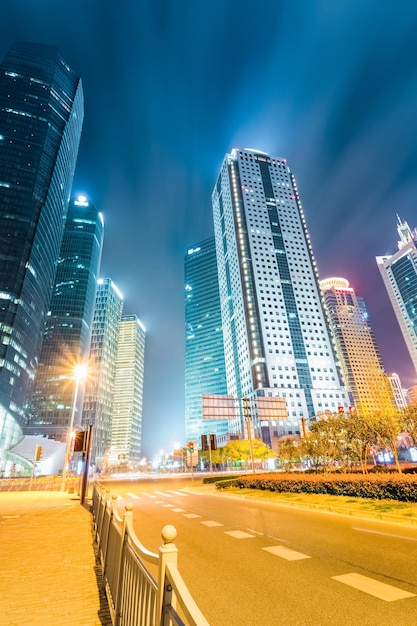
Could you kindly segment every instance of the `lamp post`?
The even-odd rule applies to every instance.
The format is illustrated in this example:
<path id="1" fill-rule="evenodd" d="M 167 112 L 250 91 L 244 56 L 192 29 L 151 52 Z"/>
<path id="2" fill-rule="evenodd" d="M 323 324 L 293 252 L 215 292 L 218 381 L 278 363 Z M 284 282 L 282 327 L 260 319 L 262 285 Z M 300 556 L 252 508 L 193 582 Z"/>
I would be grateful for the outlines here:
<path id="1" fill-rule="evenodd" d="M 75 385 L 72 408 L 66 442 L 66 448 L 61 485 L 61 491 L 65 491 L 65 486 L 67 475 L 67 469 L 71 455 L 71 437 L 74 421 L 77 401 L 80 382 L 85 379 L 87 372 L 87 367 L 83 364 L 79 364 L 74 367 L 73 373 L 73 377 L 75 380 Z"/>

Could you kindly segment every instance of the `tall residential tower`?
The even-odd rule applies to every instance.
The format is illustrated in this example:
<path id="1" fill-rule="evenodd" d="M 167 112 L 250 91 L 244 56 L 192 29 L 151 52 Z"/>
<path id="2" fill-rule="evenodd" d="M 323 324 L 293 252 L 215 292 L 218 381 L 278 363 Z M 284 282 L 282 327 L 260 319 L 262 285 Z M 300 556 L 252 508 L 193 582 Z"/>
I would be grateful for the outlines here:
<path id="1" fill-rule="evenodd" d="M 83 93 L 80 79 L 60 56 L 56 47 L 19 42 L 13 45 L 0 66 L 0 332 L 0 452 L 9 449 L 23 437 L 22 428 L 25 422 L 24 408 L 37 364 L 42 344 L 44 324 L 49 306 L 78 150 L 83 119 Z"/>
<path id="2" fill-rule="evenodd" d="M 84 399 L 82 423 L 84 427 L 93 426 L 93 430 L 91 454 L 91 462 L 101 468 L 107 461 L 111 440 L 112 412 L 119 330 L 123 306 L 123 296 L 110 278 L 105 278 L 98 281 L 89 359 L 89 374 L 87 380 Z"/>
<path id="3" fill-rule="evenodd" d="M 53 289 L 53 293 L 45 327 L 44 338 L 39 365 L 36 372 L 34 390 L 29 409 L 28 423 L 25 430 L 28 434 L 45 435 L 54 439 L 65 441 L 67 434 L 74 401 L 74 368 L 80 364 L 87 364 L 90 345 L 97 281 L 100 265 L 103 240 L 103 219 L 101 213 L 82 195 L 72 200 L 69 206 Z M 81 415 L 84 381 L 80 388 L 74 413 L 74 425 L 81 426 Z"/>
<path id="4" fill-rule="evenodd" d="M 373 332 L 368 320 L 368 315 L 364 301 L 349 285 L 349 281 L 343 278 L 334 278 L 320 280 L 324 302 L 336 343 L 336 349 L 347 389 L 352 395 L 353 403 L 359 413 L 364 416 L 378 412 L 382 412 L 393 407 L 394 401 L 391 385 L 385 372 Z"/>
<path id="5" fill-rule="evenodd" d="M 111 453 L 110 464 L 119 464 L 138 463 L 141 457 L 142 421 L 144 368 L 145 338 L 145 328 L 136 315 L 122 315 L 119 331 L 112 414 Z"/>
<path id="6" fill-rule="evenodd" d="M 317 273 L 305 220 L 294 176 L 284 159 L 251 149 L 234 149 L 224 160 L 213 194 L 213 205 L 223 327 L 228 393 L 238 398 L 251 397 L 256 410 L 256 397 L 278 397 L 286 399 L 288 419 L 279 421 L 277 428 L 278 435 L 299 433 L 299 419 L 313 416 L 327 409 L 336 413 L 338 405 L 349 406 L 348 395 L 340 381 L 326 319 L 322 306 Z M 230 425 L 233 432 L 244 432 L 243 415 Z"/>
<path id="7" fill-rule="evenodd" d="M 417 230 L 411 230 L 406 222 L 402 222 L 397 215 L 397 229 L 400 239 L 398 243 L 398 250 L 395 254 L 376 257 L 376 261 L 386 288 L 389 297 L 416 372 L 417 372 Z"/>
<path id="8" fill-rule="evenodd" d="M 228 422 L 224 420 L 202 421 L 202 394 L 227 394 L 223 339 L 217 266 L 215 242 L 213 237 L 188 249 L 185 259 L 185 315 L 186 333 L 185 356 L 185 431 L 187 440 L 199 441 L 202 434 L 214 433 L 217 437 L 228 432 Z"/>

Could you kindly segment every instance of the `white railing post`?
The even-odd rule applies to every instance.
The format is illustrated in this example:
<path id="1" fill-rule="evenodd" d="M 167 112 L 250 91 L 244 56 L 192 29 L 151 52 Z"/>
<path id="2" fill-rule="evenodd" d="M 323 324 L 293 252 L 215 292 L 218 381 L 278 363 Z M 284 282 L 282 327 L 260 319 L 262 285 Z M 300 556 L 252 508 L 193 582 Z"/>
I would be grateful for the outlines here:
<path id="1" fill-rule="evenodd" d="M 125 512 L 123 518 L 123 524 L 121 540 L 117 579 L 117 587 L 115 607 L 115 626 L 119 626 L 123 621 L 121 613 L 121 609 L 123 589 L 124 555 L 124 547 L 128 537 L 128 527 L 131 527 L 133 519 L 133 505 L 131 502 L 127 502 L 125 506 Z M 116 506 L 117 496 L 116 494 L 116 500 L 113 506 Z"/>
<path id="2" fill-rule="evenodd" d="M 157 603 L 156 626 L 168 624 L 170 620 L 169 615 L 166 614 L 165 607 L 170 604 L 175 608 L 175 598 L 172 598 L 172 590 L 171 586 L 166 579 L 166 565 L 171 562 L 177 567 L 178 555 L 178 550 L 174 542 L 177 532 L 174 526 L 170 525 L 166 525 L 162 530 L 161 534 L 163 540 L 163 544 L 159 549 L 158 583 L 157 586 Z"/>

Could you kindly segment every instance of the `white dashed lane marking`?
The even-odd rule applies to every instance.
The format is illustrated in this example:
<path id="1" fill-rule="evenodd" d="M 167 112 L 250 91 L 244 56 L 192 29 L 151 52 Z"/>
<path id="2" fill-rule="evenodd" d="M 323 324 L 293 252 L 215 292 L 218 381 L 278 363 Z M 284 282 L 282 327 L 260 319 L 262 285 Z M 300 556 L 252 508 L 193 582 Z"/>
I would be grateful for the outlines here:
<path id="1" fill-rule="evenodd" d="M 128 493 L 126 494 L 134 499 L 139 499 L 141 498 L 137 495 L 133 493 Z"/>
<path id="2" fill-rule="evenodd" d="M 213 527 L 222 526 L 224 525 L 220 523 L 215 521 L 202 521 L 200 523 L 209 527 Z"/>
<path id="3" fill-rule="evenodd" d="M 185 514 L 184 517 L 191 519 L 198 518 L 202 517 L 201 516 L 197 514 L 191 513 L 187 514 Z"/>
<path id="4" fill-rule="evenodd" d="M 173 497 L 172 495 L 165 492 L 160 491 L 156 491 L 154 492 L 160 496 L 167 497 L 167 498 L 171 498 Z"/>
<path id="5" fill-rule="evenodd" d="M 163 503 L 161 506 L 164 508 L 169 508 L 173 507 L 173 505 L 169 503 Z"/>
<path id="6" fill-rule="evenodd" d="M 261 548 L 264 550 L 282 558 L 289 561 L 299 560 L 312 558 L 309 556 L 291 549 L 287 548 L 283 546 L 272 546 L 270 547 Z"/>
<path id="7" fill-rule="evenodd" d="M 168 492 L 169 493 L 174 494 L 179 496 L 188 497 L 189 497 L 189 494 L 183 492 L 171 490 L 167 490 Z"/>
<path id="8" fill-rule="evenodd" d="M 351 573 L 332 577 L 332 579 L 364 592 L 385 601 L 390 602 L 415 596 L 415 594 L 407 592 L 403 590 L 360 574 L 356 573 Z"/>
<path id="9" fill-rule="evenodd" d="M 152 499 L 156 498 L 156 496 L 147 492 L 142 492 L 142 496 L 143 495 L 147 497 Z"/>
<path id="10" fill-rule="evenodd" d="M 185 512 L 185 510 L 181 508 L 173 508 L 172 510 L 173 512 L 180 513 Z"/>
<path id="11" fill-rule="evenodd" d="M 236 531 L 225 531 L 225 534 L 238 539 L 250 538 L 254 538 L 254 535 L 238 530 L 234 530 Z"/>

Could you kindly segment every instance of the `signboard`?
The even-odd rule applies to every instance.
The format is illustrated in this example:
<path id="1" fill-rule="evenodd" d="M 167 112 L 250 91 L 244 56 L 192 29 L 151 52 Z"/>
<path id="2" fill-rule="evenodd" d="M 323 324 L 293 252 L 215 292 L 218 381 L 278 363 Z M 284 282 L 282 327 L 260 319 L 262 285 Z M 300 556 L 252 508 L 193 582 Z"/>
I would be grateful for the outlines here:
<path id="1" fill-rule="evenodd" d="M 202 415 L 203 419 L 218 420 L 224 420 L 235 419 L 238 413 L 237 401 L 233 396 L 227 395 L 212 395 L 202 394 Z"/>
<path id="2" fill-rule="evenodd" d="M 258 417 L 260 421 L 272 421 L 287 420 L 288 416 L 286 402 L 285 398 L 275 397 L 258 396 L 256 400 L 258 411 Z"/>

